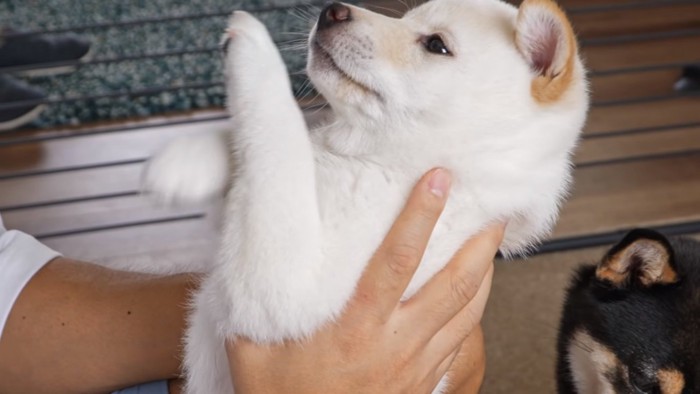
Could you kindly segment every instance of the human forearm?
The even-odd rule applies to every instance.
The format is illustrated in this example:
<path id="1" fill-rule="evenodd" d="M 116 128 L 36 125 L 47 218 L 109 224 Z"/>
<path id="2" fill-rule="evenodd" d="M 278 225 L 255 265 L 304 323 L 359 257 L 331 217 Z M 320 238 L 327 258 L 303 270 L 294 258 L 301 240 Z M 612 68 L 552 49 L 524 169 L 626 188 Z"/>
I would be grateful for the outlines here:
<path id="1" fill-rule="evenodd" d="M 59 258 L 48 264 L 27 285 L 15 304 L 0 341 L 0 392 L 64 393 L 105 392 L 148 381 L 173 377 L 178 375 L 180 364 L 181 337 L 184 329 L 187 292 L 195 285 L 195 278 L 187 275 L 160 277 L 110 270 L 96 265 Z"/>

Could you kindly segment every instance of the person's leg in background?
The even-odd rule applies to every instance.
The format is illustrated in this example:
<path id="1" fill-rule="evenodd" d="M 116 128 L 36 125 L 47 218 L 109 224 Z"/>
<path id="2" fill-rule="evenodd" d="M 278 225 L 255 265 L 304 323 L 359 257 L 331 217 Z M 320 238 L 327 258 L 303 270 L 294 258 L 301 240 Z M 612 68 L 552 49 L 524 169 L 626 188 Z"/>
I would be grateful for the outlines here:
<path id="1" fill-rule="evenodd" d="M 43 90 L 32 86 L 20 80 L 14 78 L 6 74 L 0 74 L 0 132 L 14 129 L 29 123 L 38 117 L 44 109 L 44 105 L 39 103 L 47 98 Z"/>
<path id="2" fill-rule="evenodd" d="M 62 34 L 53 36 L 45 35 L 25 35 L 10 29 L 0 29 L 0 131 L 5 131 L 20 127 L 38 118 L 44 107 L 42 103 L 47 97 L 45 92 L 22 81 L 9 74 L 10 73 L 22 76 L 44 76 L 73 71 L 80 61 L 85 60 L 89 55 L 91 46 L 89 41 L 74 34 Z"/>

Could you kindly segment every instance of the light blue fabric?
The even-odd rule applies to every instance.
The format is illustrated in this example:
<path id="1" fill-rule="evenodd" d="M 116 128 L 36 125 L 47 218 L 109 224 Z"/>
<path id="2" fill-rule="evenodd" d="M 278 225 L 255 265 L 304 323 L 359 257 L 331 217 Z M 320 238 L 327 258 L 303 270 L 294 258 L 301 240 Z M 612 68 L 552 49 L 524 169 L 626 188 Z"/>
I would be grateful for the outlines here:
<path id="1" fill-rule="evenodd" d="M 124 389 L 113 392 L 112 394 L 169 394 L 168 387 L 168 383 L 166 380 L 162 380 L 139 385 Z"/>

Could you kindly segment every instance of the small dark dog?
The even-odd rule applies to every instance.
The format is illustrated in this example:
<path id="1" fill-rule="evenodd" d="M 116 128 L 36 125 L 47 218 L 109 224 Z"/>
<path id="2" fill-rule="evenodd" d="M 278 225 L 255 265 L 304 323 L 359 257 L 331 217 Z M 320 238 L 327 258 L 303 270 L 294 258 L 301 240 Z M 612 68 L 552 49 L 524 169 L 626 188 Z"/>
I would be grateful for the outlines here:
<path id="1" fill-rule="evenodd" d="M 634 230 L 608 252 L 599 264 L 583 266 L 578 270 L 568 291 L 559 332 L 557 370 L 558 390 L 560 394 L 576 393 L 581 394 L 673 394 L 700 393 L 700 242 L 682 238 L 667 238 L 652 230 Z"/>

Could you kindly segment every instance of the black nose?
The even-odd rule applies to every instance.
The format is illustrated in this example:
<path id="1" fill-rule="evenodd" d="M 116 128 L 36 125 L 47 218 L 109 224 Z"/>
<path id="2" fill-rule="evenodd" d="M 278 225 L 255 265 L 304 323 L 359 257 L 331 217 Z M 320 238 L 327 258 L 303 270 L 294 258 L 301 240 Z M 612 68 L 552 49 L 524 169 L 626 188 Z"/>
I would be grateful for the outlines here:
<path id="1" fill-rule="evenodd" d="M 334 2 L 322 9 L 317 26 L 317 30 L 323 30 L 344 22 L 349 22 L 351 19 L 351 11 L 349 7 L 339 2 Z"/>

